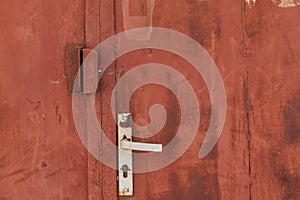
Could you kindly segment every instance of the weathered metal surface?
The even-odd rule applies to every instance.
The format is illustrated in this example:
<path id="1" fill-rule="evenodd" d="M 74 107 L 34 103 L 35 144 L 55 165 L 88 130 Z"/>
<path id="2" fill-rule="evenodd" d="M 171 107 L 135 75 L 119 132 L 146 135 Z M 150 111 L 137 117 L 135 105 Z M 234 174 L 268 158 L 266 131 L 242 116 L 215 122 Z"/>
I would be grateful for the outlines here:
<path id="1" fill-rule="evenodd" d="M 177 56 L 170 53 L 154 49 L 150 49 L 132 52 L 118 59 L 117 65 L 119 73 L 118 78 L 136 66 L 146 63 L 160 63 L 170 66 L 180 72 L 191 84 L 200 103 L 201 118 L 198 133 L 193 143 L 185 154 L 175 162 L 161 170 L 144 174 L 134 174 L 134 196 L 129 199 L 248 199 L 249 195 L 247 131 L 247 121 L 245 109 L 244 86 L 246 75 L 246 59 L 241 52 L 244 48 L 243 6 L 243 2 L 231 1 L 155 1 L 152 19 L 152 26 L 164 27 L 176 30 L 186 34 L 199 42 L 208 51 L 219 67 L 225 83 L 228 101 L 228 114 L 223 134 L 217 147 L 205 159 L 200 160 L 198 156 L 199 149 L 203 141 L 210 118 L 210 99 L 205 84 L 202 79 L 188 62 Z M 156 135 L 149 138 L 136 140 L 143 142 L 159 142 L 165 145 L 172 140 L 178 129 L 180 117 L 180 108 L 175 96 L 167 88 L 152 84 L 144 86 L 136 91 L 132 97 L 130 106 L 134 121 L 139 124 L 144 125 L 150 123 L 148 114 L 150 106 L 158 103 L 163 105 L 169 115 L 164 128 Z M 116 20 L 117 24 L 117 33 L 125 30 L 128 25 L 123 20 L 122 4 L 117 4 Z M 146 21 L 131 21 L 130 27 L 150 26 Z M 123 102 L 117 102 L 119 112 L 125 111 Z M 171 75 L 163 77 L 159 71 L 152 71 L 157 76 L 169 80 Z M 132 7 L 132 9 L 146 9 L 147 5 L 143 4 L 138 7 Z M 135 79 L 141 78 L 146 74 L 138 74 Z M 188 130 L 190 124 L 183 124 Z M 119 94 L 121 100 L 124 94 Z M 130 10 L 134 14 L 139 12 Z"/>
<path id="2" fill-rule="evenodd" d="M 288 10 L 279 9 L 270 1 L 252 1 L 246 2 L 228 1 L 224 2 L 216 1 L 183 1 L 179 2 L 169 1 L 155 1 L 152 25 L 157 26 L 171 28 L 182 32 L 194 38 L 207 49 L 218 65 L 224 78 L 228 102 L 227 120 L 217 148 L 205 160 L 198 160 L 196 155 L 204 134 L 209 118 L 209 100 L 199 77 L 194 78 L 194 74 L 188 65 L 175 56 L 171 56 L 163 52 L 151 49 L 130 54 L 118 59 L 118 71 L 124 71 L 118 77 L 140 64 L 144 63 L 157 62 L 170 65 L 185 75 L 196 91 L 201 91 L 198 97 L 202 107 L 200 129 L 194 143 L 182 158 L 163 170 L 151 173 L 134 175 L 135 196 L 130 199 L 299 199 L 299 146 L 297 122 L 299 121 L 298 111 L 299 89 L 298 83 L 299 69 L 297 55 L 299 55 L 299 20 L 294 20 L 299 14 L 299 7 Z M 168 90 L 161 87 L 148 85 L 136 91 L 131 101 L 131 111 L 136 122 L 144 125 L 149 123 L 148 108 L 154 103 L 162 103 L 175 116 L 177 104 Z M 172 128 L 179 121 L 173 118 L 156 137 L 140 140 L 149 142 L 153 140 L 167 143 L 172 137 Z M 117 32 L 122 31 L 126 28 L 121 6 L 117 3 Z M 132 20 L 131 27 L 148 26 L 146 22 Z M 142 11 L 132 11 L 132 13 L 142 13 L 146 3 L 139 7 L 131 7 Z M 122 110 L 123 106 L 120 102 L 118 109 Z M 161 180 L 161 184 L 155 184 L 157 179 Z"/>
<path id="3" fill-rule="evenodd" d="M 0 77 L 0 178 L 0 199 L 8 199 L 12 200 L 23 199 L 86 199 L 87 193 L 87 154 L 77 136 L 72 117 L 69 85 L 69 64 L 76 63 L 77 54 L 72 54 L 74 47 L 84 45 L 84 6 L 83 1 L 37 1 L 33 0 L 25 1 L 0 1 L 0 8 L 1 16 L 0 22 L 1 26 L 0 47 L 1 70 Z"/>
<path id="4" fill-rule="evenodd" d="M 279 8 L 267 1 L 257 1 L 254 7 L 247 6 L 245 11 L 246 21 L 246 28 L 247 46 L 249 50 L 247 55 L 248 77 L 248 91 L 249 99 L 248 106 L 249 120 L 250 164 L 251 189 L 251 195 L 252 199 L 300 199 L 300 135 L 299 130 L 300 126 L 300 78 L 300 62 L 299 58 L 300 52 L 300 21 L 295 19 L 300 19 L 300 7 L 288 8 Z M 291 4 L 293 1 L 284 1 Z"/>
<path id="5" fill-rule="evenodd" d="M 144 174 L 134 174 L 134 196 L 128 199 L 283 199 L 299 199 L 300 194 L 299 125 L 299 81 L 300 29 L 298 1 L 267 1 L 251 0 L 243 1 L 208 1 L 134 0 L 112 1 L 107 0 L 63 1 L 17 1 L 1 1 L 0 57 L 1 61 L 0 92 L 0 199 L 117 199 L 117 172 L 107 167 L 87 153 L 77 135 L 72 117 L 71 100 L 71 92 L 79 63 L 78 49 L 83 47 L 91 49 L 99 43 L 113 34 L 127 29 L 151 25 L 173 29 L 184 33 L 196 40 L 207 50 L 218 66 L 224 80 L 227 96 L 227 114 L 225 126 L 217 147 L 204 159 L 200 160 L 198 155 L 210 118 L 210 99 L 206 86 L 202 79 L 184 59 L 170 53 L 153 49 L 147 49 L 130 53 L 120 58 L 105 71 L 98 88 L 95 104 L 98 119 L 104 131 L 112 142 L 116 144 L 117 132 L 111 111 L 111 93 L 117 80 L 131 69 L 140 64 L 155 62 L 171 66 L 185 76 L 195 90 L 200 106 L 201 116 L 198 133 L 192 145 L 181 158 L 167 167 L 158 171 Z M 165 145 L 173 138 L 178 128 L 180 108 L 175 96 L 167 88 L 157 85 L 147 85 L 135 91 L 130 103 L 134 122 L 145 125 L 149 123 L 148 110 L 151 105 L 161 103 L 172 118 L 168 118 L 164 127 L 155 137 L 135 140 L 142 142 L 160 142 Z M 116 102 L 119 113 L 124 107 L 123 102 Z M 89 133 L 89 116 L 86 117 L 86 129 Z M 100 150 L 105 151 L 106 147 L 102 145 Z"/>

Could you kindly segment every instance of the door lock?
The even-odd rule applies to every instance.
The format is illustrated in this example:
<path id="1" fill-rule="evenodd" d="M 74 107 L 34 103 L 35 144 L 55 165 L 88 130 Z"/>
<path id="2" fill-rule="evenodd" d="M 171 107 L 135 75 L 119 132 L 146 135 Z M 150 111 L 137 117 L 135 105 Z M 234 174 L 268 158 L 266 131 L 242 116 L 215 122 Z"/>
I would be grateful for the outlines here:
<path id="1" fill-rule="evenodd" d="M 132 117 L 131 113 L 122 113 L 118 115 L 118 157 L 118 164 L 119 174 L 118 178 L 119 182 L 119 196 L 133 196 L 133 171 L 132 150 L 139 151 L 162 152 L 162 144 L 155 144 L 135 142 L 132 141 Z"/>

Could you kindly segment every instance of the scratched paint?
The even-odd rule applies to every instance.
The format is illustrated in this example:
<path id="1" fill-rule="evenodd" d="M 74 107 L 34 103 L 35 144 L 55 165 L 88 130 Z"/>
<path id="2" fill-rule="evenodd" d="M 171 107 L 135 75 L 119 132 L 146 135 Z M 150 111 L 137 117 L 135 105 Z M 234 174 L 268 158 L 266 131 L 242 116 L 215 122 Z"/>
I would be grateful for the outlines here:
<path id="1" fill-rule="evenodd" d="M 168 167 L 155 173 L 135 174 L 135 196 L 130 199 L 276 199 L 296 199 L 300 196 L 299 183 L 299 138 L 297 134 L 299 127 L 299 60 L 293 55 L 300 55 L 299 34 L 300 21 L 295 20 L 299 15 L 299 0 L 278 0 L 258 1 L 254 0 L 236 1 L 199 0 L 189 1 L 157 0 L 151 11 L 146 13 L 151 6 L 144 10 L 143 16 L 136 14 L 130 6 L 135 0 L 129 0 L 128 18 L 123 19 L 121 5 L 116 3 L 116 10 L 111 0 L 69 0 L 53 2 L 28 0 L 28 4 L 19 5 L 17 1 L 0 1 L 1 18 L 0 23 L 3 28 L 0 35 L 1 51 L 0 98 L 0 199 L 76 199 L 80 200 L 103 199 L 117 200 L 116 189 L 116 172 L 100 164 L 86 152 L 77 135 L 72 119 L 68 87 L 73 86 L 72 80 L 73 74 L 77 72 L 78 62 L 77 52 L 79 47 L 86 44 L 89 48 L 115 33 L 115 27 L 117 32 L 141 26 L 159 26 L 172 28 L 195 38 L 205 47 L 215 60 L 223 74 L 228 96 L 228 116 L 222 140 L 211 156 L 203 160 L 194 157 L 199 149 L 210 117 L 209 96 L 200 76 L 196 77 L 185 61 L 174 56 L 154 49 L 146 50 L 119 59 L 116 67 L 106 71 L 101 80 L 101 96 L 96 94 L 95 102 L 102 102 L 95 106 L 101 107 L 101 118 L 100 122 L 111 141 L 115 141 L 115 124 L 110 112 L 111 92 L 114 87 L 115 79 L 128 71 L 130 67 L 145 62 L 161 62 L 169 65 L 185 75 L 197 91 L 202 110 L 198 134 L 193 145 L 181 158 Z M 158 86 L 149 86 L 138 91 L 132 99 L 133 111 L 138 122 L 145 123 L 148 116 L 146 111 L 153 103 L 162 102 L 170 110 L 176 108 L 177 102 L 167 90 Z M 177 117 L 171 117 L 159 136 L 151 138 L 146 142 L 169 142 L 177 130 Z M 245 42 L 244 33 L 245 23 L 251 35 Z M 243 18 L 243 4 L 247 4 L 247 16 Z M 177 116 L 179 109 L 172 112 L 172 116 Z M 249 87 L 249 91 L 245 91 L 245 81 Z M 291 8 L 286 12 L 280 12 L 286 8 Z M 245 113 L 249 113 L 249 119 L 245 118 Z M 245 136 L 248 131 L 250 140 Z M 249 48 L 249 56 L 245 53 Z M 250 149 L 246 146 L 250 141 Z"/>
<path id="2" fill-rule="evenodd" d="M 250 5 L 254 5 L 256 2 L 256 0 L 245 0 L 246 3 Z"/>
<path id="3" fill-rule="evenodd" d="M 272 3 L 281 8 L 288 8 L 295 7 L 300 5 L 300 0 L 271 0 L 272 2 Z M 255 5 L 256 1 L 257 0 L 245 0 L 245 2 L 249 5 Z"/>
<path id="4" fill-rule="evenodd" d="M 300 0 L 280 0 L 282 1 L 278 0 L 272 0 L 273 4 L 274 4 L 281 8 L 290 8 L 295 7 L 300 5 Z"/>

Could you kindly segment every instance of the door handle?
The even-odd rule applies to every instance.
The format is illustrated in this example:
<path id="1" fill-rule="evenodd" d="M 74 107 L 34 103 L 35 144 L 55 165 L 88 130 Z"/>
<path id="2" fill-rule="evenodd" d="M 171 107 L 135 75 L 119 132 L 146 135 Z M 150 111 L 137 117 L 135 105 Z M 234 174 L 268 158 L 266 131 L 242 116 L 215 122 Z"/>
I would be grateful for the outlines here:
<path id="1" fill-rule="evenodd" d="M 145 143 L 137 142 L 132 142 L 132 117 L 131 113 L 122 113 L 118 115 L 118 171 L 118 176 L 119 186 L 118 190 L 120 196 L 133 196 L 133 171 L 132 150 L 139 151 L 162 152 L 162 144 Z"/>
<path id="2" fill-rule="evenodd" d="M 121 142 L 121 148 L 123 149 L 132 150 L 141 151 L 158 152 L 162 152 L 162 144 L 157 144 L 145 143 L 135 142 L 131 142 L 126 139 L 123 139 Z"/>

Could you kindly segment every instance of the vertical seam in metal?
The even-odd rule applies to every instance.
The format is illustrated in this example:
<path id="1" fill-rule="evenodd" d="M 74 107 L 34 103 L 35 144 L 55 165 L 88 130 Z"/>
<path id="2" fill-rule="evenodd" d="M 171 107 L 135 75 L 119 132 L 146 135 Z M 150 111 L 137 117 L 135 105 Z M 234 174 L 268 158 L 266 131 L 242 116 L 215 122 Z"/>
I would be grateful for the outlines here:
<path id="1" fill-rule="evenodd" d="M 86 0 L 83 0 L 83 6 L 84 14 L 83 27 L 84 35 L 83 33 L 84 37 L 84 41 L 83 48 L 87 47 L 86 46 L 86 12 L 87 14 L 86 9 Z M 86 179 L 87 194 L 86 192 L 87 198 L 88 200 L 89 198 L 89 179 L 88 164 L 88 153 L 87 151 L 86 164 L 87 168 L 86 173 L 87 181 Z M 82 58 L 84 57 L 82 55 L 80 55 L 80 59 Z M 81 67 L 81 62 L 79 67 Z M 80 54 L 83 53 L 81 52 L 80 52 Z M 83 59 L 82 59 L 82 63 L 83 62 Z"/>
<path id="2" fill-rule="evenodd" d="M 117 82 L 117 78 L 118 74 L 117 69 L 117 59 L 116 61 L 117 54 L 116 50 L 117 46 L 116 41 L 117 28 L 116 9 L 116 0 L 113 0 L 113 14 L 114 32 L 114 58 L 115 56 L 114 63 L 114 77 L 115 85 Z M 117 148 L 116 147 L 116 169 L 117 169 L 115 173 L 116 175 L 117 178 L 118 176 L 118 155 L 119 157 Z M 115 116 L 119 116 L 117 114 L 117 94 L 112 94 L 115 95 L 116 95 L 115 98 L 116 101 L 114 102 L 115 106 Z M 116 177 L 116 196 L 118 200 L 119 198 L 118 193 L 118 189 L 119 185 Z M 116 123 L 115 128 L 116 131 L 115 140 L 118 141 L 118 133 L 117 135 L 118 127 Z"/>
<path id="3" fill-rule="evenodd" d="M 101 188 L 101 199 L 105 200 L 104 199 L 104 176 L 103 151 L 103 139 L 101 136 L 100 140 L 101 146 L 100 146 L 101 164 L 101 175 L 102 179 Z M 103 123 L 103 114 L 102 116 L 103 111 L 102 100 L 103 96 L 101 91 L 102 89 L 101 79 L 98 79 L 98 88 L 100 99 L 100 125 L 101 127 Z M 99 25 L 98 23 L 99 29 L 99 35 L 98 35 L 100 42 L 102 42 L 101 27 L 101 0 L 98 0 L 99 3 L 98 6 L 99 13 L 98 11 Z M 99 65 L 101 62 L 101 60 L 98 60 L 98 68 L 99 70 Z M 102 131 L 102 126 L 101 128 Z M 102 133 L 101 134 L 102 136 Z"/>
<path id="4" fill-rule="evenodd" d="M 246 65 L 246 73 L 244 83 L 244 98 L 246 117 L 246 123 L 247 133 L 246 138 L 247 136 L 248 154 L 248 178 L 249 184 L 248 182 L 249 190 L 249 200 L 252 200 L 252 190 L 251 163 L 251 139 L 250 120 L 250 108 L 249 89 L 249 68 L 248 64 L 249 48 L 248 43 L 247 24 L 247 13 L 246 2 L 244 2 L 243 7 L 243 11 L 244 39 L 244 47 L 245 55 L 246 61 L 245 59 Z"/>

